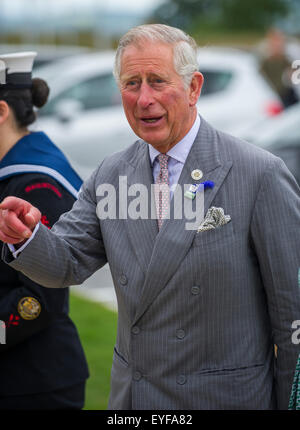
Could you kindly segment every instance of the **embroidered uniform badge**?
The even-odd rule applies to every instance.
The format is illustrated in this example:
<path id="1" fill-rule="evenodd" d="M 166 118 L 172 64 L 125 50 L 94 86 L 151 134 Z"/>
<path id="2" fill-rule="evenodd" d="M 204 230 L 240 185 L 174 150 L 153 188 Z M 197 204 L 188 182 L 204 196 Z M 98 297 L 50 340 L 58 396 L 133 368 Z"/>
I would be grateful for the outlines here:
<path id="1" fill-rule="evenodd" d="M 36 319 L 39 315 L 41 311 L 41 306 L 37 299 L 36 299 L 32 297 L 24 297 L 19 301 L 18 306 L 18 311 L 21 317 L 26 320 L 31 320 Z"/>

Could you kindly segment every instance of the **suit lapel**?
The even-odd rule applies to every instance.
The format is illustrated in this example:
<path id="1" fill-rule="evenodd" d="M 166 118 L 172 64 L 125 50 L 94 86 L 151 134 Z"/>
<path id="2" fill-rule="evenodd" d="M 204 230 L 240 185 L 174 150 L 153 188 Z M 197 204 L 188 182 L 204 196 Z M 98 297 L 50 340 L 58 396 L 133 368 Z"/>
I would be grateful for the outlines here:
<path id="1" fill-rule="evenodd" d="M 171 209 L 171 219 L 165 221 L 154 242 L 152 237 L 152 252 L 150 256 L 150 250 L 147 246 L 147 258 L 152 257 L 148 261 L 148 266 L 145 281 L 140 296 L 140 302 L 134 320 L 134 324 L 138 320 L 165 286 L 172 277 L 183 259 L 189 250 L 197 230 L 188 230 L 184 227 L 188 221 L 184 216 L 180 219 L 172 219 L 172 209 L 174 201 L 172 198 Z M 195 182 L 191 177 L 192 170 L 197 169 L 201 169 L 204 174 L 200 182 L 208 180 L 215 182 L 214 188 L 205 190 L 204 193 L 204 213 L 205 215 L 230 169 L 233 162 L 229 161 L 221 163 L 218 156 L 217 139 L 215 130 L 211 127 L 201 118 L 201 124 L 200 129 L 184 166 L 178 183 L 182 186 Z M 141 252 L 146 245 L 140 241 L 138 245 Z M 193 210 L 195 210 L 195 201 L 193 201 Z M 153 232 L 152 228 L 148 230 Z"/>
<path id="2" fill-rule="evenodd" d="M 147 190 L 148 198 L 148 219 L 132 219 L 129 215 L 125 223 L 127 228 L 129 240 L 130 240 L 136 255 L 136 257 L 144 273 L 147 272 L 158 230 L 156 219 L 151 219 L 151 185 L 153 182 L 153 177 L 148 148 L 147 144 L 140 142 L 140 146 L 136 158 L 132 161 L 130 171 L 127 177 L 128 185 L 128 189 L 135 184 L 141 184 Z M 130 205 L 130 199 L 128 201 Z M 154 202 L 153 197 L 152 202 Z"/>

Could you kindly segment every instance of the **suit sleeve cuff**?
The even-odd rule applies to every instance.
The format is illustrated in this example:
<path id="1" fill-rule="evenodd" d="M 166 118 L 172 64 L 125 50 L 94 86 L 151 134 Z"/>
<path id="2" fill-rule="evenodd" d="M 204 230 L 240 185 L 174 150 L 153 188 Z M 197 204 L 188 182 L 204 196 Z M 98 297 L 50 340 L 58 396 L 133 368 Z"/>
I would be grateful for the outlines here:
<path id="1" fill-rule="evenodd" d="M 39 223 L 38 223 L 33 231 L 31 236 L 20 248 L 16 249 L 14 245 L 10 244 L 7 244 L 14 258 L 17 258 L 19 254 L 20 253 L 22 252 L 34 237 L 36 233 L 37 232 L 39 227 Z"/>

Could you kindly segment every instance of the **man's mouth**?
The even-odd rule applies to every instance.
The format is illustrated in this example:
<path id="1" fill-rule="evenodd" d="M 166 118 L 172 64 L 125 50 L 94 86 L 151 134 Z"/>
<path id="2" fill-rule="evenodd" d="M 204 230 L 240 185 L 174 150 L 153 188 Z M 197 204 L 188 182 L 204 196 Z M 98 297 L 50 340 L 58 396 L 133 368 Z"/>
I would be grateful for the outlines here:
<path id="1" fill-rule="evenodd" d="M 162 116 L 158 117 L 154 117 L 146 118 L 141 118 L 142 121 L 148 123 L 155 123 L 159 121 L 162 117 Z"/>

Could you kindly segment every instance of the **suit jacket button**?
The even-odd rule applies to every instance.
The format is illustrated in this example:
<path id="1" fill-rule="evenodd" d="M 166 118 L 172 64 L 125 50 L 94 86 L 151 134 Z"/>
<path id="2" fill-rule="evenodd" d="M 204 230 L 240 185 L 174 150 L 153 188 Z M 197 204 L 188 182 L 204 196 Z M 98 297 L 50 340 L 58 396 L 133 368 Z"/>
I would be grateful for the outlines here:
<path id="1" fill-rule="evenodd" d="M 179 339 L 183 339 L 185 336 L 185 331 L 182 329 L 178 329 L 176 332 L 176 337 Z"/>
<path id="2" fill-rule="evenodd" d="M 128 281 L 128 280 L 125 274 L 122 274 L 119 279 L 119 280 L 122 286 L 123 285 L 127 285 Z"/>
<path id="3" fill-rule="evenodd" d="M 142 374 L 138 371 L 135 371 L 133 375 L 133 379 L 136 381 L 138 381 L 142 378 Z"/>
<path id="4" fill-rule="evenodd" d="M 138 326 L 134 326 L 132 329 L 132 333 L 135 334 L 139 334 L 140 332 L 140 330 Z"/>
<path id="5" fill-rule="evenodd" d="M 185 375 L 178 375 L 176 380 L 177 384 L 182 385 L 184 385 L 185 384 L 187 379 Z"/>
<path id="6" fill-rule="evenodd" d="M 197 286 L 193 286 L 191 289 L 191 293 L 194 295 L 195 295 L 199 294 L 200 290 L 201 289 Z"/>

